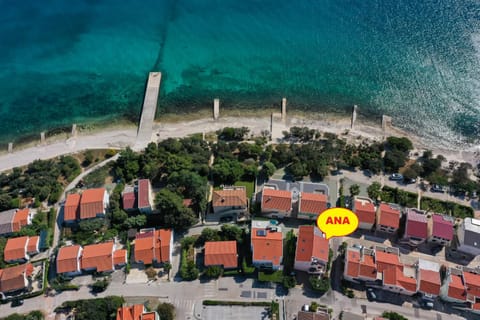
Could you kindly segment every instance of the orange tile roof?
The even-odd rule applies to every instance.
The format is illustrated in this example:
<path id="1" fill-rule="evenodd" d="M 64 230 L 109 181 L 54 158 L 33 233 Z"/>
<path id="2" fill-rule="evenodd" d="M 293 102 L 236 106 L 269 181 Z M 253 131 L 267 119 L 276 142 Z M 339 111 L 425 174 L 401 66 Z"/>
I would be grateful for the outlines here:
<path id="1" fill-rule="evenodd" d="M 142 233 L 137 233 L 135 242 L 134 257 L 136 262 L 142 262 L 145 264 L 151 264 L 155 261 L 159 263 L 166 262 L 170 260 L 170 244 L 172 236 L 172 230 L 168 229 L 161 229 L 154 232 Z"/>
<path id="2" fill-rule="evenodd" d="M 149 179 L 140 179 L 138 182 L 138 190 L 137 194 L 138 194 L 137 204 L 138 208 L 143 208 L 150 207 L 150 183 Z"/>
<path id="3" fill-rule="evenodd" d="M 74 245 L 70 246 L 62 247 L 58 250 L 56 266 L 57 266 L 57 273 L 77 272 L 81 271 L 78 268 L 78 259 L 80 259 L 79 254 L 82 249 L 81 245 Z"/>
<path id="4" fill-rule="evenodd" d="M 83 254 L 81 262 L 82 269 L 94 269 L 98 272 L 110 271 L 114 269 L 113 264 L 113 252 L 114 242 L 105 242 L 107 243 L 102 243 L 84 246 Z"/>
<path id="5" fill-rule="evenodd" d="M 225 268 L 235 268 L 238 266 L 237 245 L 236 241 L 210 241 L 205 243 L 205 257 L 204 262 L 205 266 L 219 266 L 221 265 Z"/>
<path id="6" fill-rule="evenodd" d="M 4 260 L 8 262 L 9 261 L 13 261 L 18 260 L 25 259 L 27 243 L 28 243 L 28 236 L 24 236 L 22 237 L 12 238 L 8 239 L 4 250 Z"/>
<path id="7" fill-rule="evenodd" d="M 69 194 L 66 199 L 64 207 L 64 221 L 73 221 L 78 219 L 79 217 L 79 212 L 80 202 L 81 196 L 78 194 Z"/>
<path id="8" fill-rule="evenodd" d="M 390 267 L 394 266 L 398 267 L 403 270 L 403 266 L 400 261 L 398 255 L 377 250 L 375 253 L 375 259 L 377 266 L 378 272 L 382 272 L 386 269 Z"/>
<path id="9" fill-rule="evenodd" d="M 467 297 L 465 287 L 462 276 L 458 275 L 450 274 L 450 281 L 448 285 L 448 297 L 463 301 L 466 301 Z"/>
<path id="10" fill-rule="evenodd" d="M 327 196 L 323 194 L 315 193 L 311 193 L 301 192 L 299 212 L 304 213 L 319 214 L 327 209 Z"/>
<path id="11" fill-rule="evenodd" d="M 434 295 L 439 295 L 441 284 L 440 273 L 435 271 L 429 270 L 420 269 L 420 276 L 419 291 L 429 294 Z"/>
<path id="12" fill-rule="evenodd" d="M 127 250 L 123 249 L 119 250 L 116 250 L 113 255 L 114 265 L 121 265 L 126 264 L 127 260 Z"/>
<path id="13" fill-rule="evenodd" d="M 416 292 L 417 287 L 417 283 L 414 278 L 406 277 L 401 269 L 396 267 L 391 267 L 383 270 L 383 281 L 384 285 L 393 285 L 397 287 L 403 288 L 408 291 L 412 292 Z"/>
<path id="14" fill-rule="evenodd" d="M 356 214 L 359 220 L 359 222 L 369 223 L 370 224 L 374 224 L 375 222 L 376 214 L 374 205 L 370 202 L 365 201 L 355 200 L 354 206 L 355 210 L 355 214 Z"/>
<path id="15" fill-rule="evenodd" d="M 21 209 L 17 211 L 16 212 L 13 219 L 12 226 L 13 232 L 17 232 L 21 230 L 21 228 L 27 225 L 28 223 L 28 216 L 30 212 L 31 211 L 27 208 L 23 209 Z"/>
<path id="16" fill-rule="evenodd" d="M 142 316 L 141 320 L 155 320 L 156 318 L 156 313 L 154 312 L 150 312 L 148 313 L 144 313 Z"/>
<path id="17" fill-rule="evenodd" d="M 80 204 L 80 219 L 84 219 L 95 218 L 99 214 L 104 213 L 104 207 L 103 203 L 104 197 L 106 191 L 105 188 L 97 188 L 95 189 L 88 189 L 83 192 L 81 197 Z"/>
<path id="18" fill-rule="evenodd" d="M 38 248 L 40 237 L 38 236 L 29 237 L 29 238 L 27 246 L 27 253 L 38 253 Z"/>
<path id="19" fill-rule="evenodd" d="M 313 226 L 299 226 L 299 232 L 297 242 L 296 254 L 295 261 L 309 262 L 313 258 L 319 259 L 324 262 L 328 262 L 329 248 L 329 241 L 323 237 L 321 231 L 317 228 Z"/>
<path id="20" fill-rule="evenodd" d="M 127 306 L 121 307 L 117 309 L 117 313 L 116 320 L 142 320 L 142 315 L 145 309 L 143 304 L 137 304 L 132 306 Z"/>
<path id="21" fill-rule="evenodd" d="M 355 250 L 347 250 L 346 261 L 346 274 L 351 277 L 353 278 L 357 278 L 359 274 L 360 256 L 360 252 Z"/>
<path id="22" fill-rule="evenodd" d="M 30 276 L 33 272 L 33 265 L 29 263 L 25 264 L 19 265 L 13 267 L 2 269 L 0 277 L 0 292 L 8 292 L 23 289 L 25 288 L 25 278 Z"/>
<path id="23" fill-rule="evenodd" d="M 269 230 L 264 229 L 252 228 L 251 233 L 251 241 L 254 261 L 267 261 L 271 262 L 275 266 L 279 266 L 283 255 L 283 240 L 281 232 L 273 232 Z M 257 230 L 265 230 L 265 236 L 257 235 Z"/>
<path id="24" fill-rule="evenodd" d="M 365 278 L 376 279 L 377 277 L 377 270 L 375 262 L 373 256 L 363 254 L 362 257 L 362 261 L 360 261 L 359 272 L 359 276 Z"/>
<path id="25" fill-rule="evenodd" d="M 247 203 L 246 190 L 243 188 L 232 190 L 217 190 L 213 191 L 212 202 L 212 206 L 215 207 L 233 206 L 238 207 L 238 206 L 242 207 L 246 207 Z"/>
<path id="26" fill-rule="evenodd" d="M 262 194 L 262 210 L 264 209 L 271 210 L 290 211 L 292 207 L 292 195 L 290 191 L 278 190 L 271 189 L 267 188 L 264 188 Z"/>
<path id="27" fill-rule="evenodd" d="M 398 229 L 399 225 L 400 215 L 400 211 L 397 210 L 393 208 L 389 205 L 385 203 L 381 203 L 379 207 L 379 225 L 381 225 Z"/>
<path id="28" fill-rule="evenodd" d="M 468 272 L 464 271 L 463 275 L 468 294 L 480 298 L 480 275 L 478 274 Z"/>

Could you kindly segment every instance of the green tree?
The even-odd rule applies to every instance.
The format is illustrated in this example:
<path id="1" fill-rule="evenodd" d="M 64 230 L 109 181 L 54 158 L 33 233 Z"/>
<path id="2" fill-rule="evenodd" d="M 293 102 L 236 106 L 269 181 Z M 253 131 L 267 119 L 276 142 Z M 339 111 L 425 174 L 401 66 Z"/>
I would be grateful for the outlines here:
<path id="1" fill-rule="evenodd" d="M 367 193 L 370 198 L 374 200 L 376 200 L 381 194 L 381 184 L 377 182 L 373 182 L 367 189 Z"/>
<path id="2" fill-rule="evenodd" d="M 157 312 L 159 316 L 160 320 L 174 320 L 175 318 L 175 308 L 173 304 L 165 302 L 161 302 L 157 307 Z"/>
<path id="3" fill-rule="evenodd" d="M 391 320 L 407 320 L 409 319 L 405 317 L 400 314 L 397 313 L 392 311 L 385 311 L 382 313 L 382 317 Z"/>
<path id="4" fill-rule="evenodd" d="M 10 195 L 5 193 L 1 193 L 3 194 L 0 194 L 0 212 L 3 211 L 7 210 L 11 208 L 11 205 L 12 199 Z"/>
<path id="5" fill-rule="evenodd" d="M 165 262 L 163 265 L 164 272 L 167 273 L 168 280 L 170 280 L 170 272 L 172 268 L 172 266 L 170 262 Z"/>
<path id="6" fill-rule="evenodd" d="M 140 168 L 139 161 L 139 156 L 128 147 L 125 150 L 121 151 L 120 156 L 116 162 L 114 170 L 116 175 L 121 178 L 126 182 L 129 182 L 136 178 Z"/>
<path id="7" fill-rule="evenodd" d="M 124 227 L 125 229 L 136 228 L 140 228 L 145 226 L 147 221 L 147 218 L 145 214 L 140 214 L 136 216 L 131 216 L 126 219 L 124 223 Z"/>
<path id="8" fill-rule="evenodd" d="M 308 168 L 307 170 L 306 164 L 297 159 L 289 165 L 286 169 L 287 172 L 294 177 L 295 180 L 302 180 L 305 175 L 306 177 L 309 173 Z"/>
<path id="9" fill-rule="evenodd" d="M 275 173 L 276 169 L 276 168 L 274 164 L 268 161 L 266 161 L 262 166 L 261 173 L 267 180 L 269 178 Z"/>
<path id="10" fill-rule="evenodd" d="M 212 168 L 212 174 L 214 182 L 218 185 L 221 184 L 232 184 L 240 179 L 244 174 L 244 170 L 240 163 L 236 160 L 224 159 L 217 159 L 215 163 Z"/>
<path id="11" fill-rule="evenodd" d="M 173 228 L 177 231 L 186 230 L 196 222 L 197 218 L 191 209 L 187 208 L 183 205 L 183 199 L 178 195 L 167 189 L 163 189 L 157 193 L 155 200 L 156 207 L 160 212 L 160 220 L 163 226 L 169 228 Z"/>
<path id="12" fill-rule="evenodd" d="M 395 149 L 400 151 L 404 153 L 408 153 L 409 151 L 413 149 L 413 145 L 411 141 L 408 138 L 404 137 L 394 137 L 392 136 L 387 138 L 387 144 L 391 149 Z"/>
<path id="13" fill-rule="evenodd" d="M 203 229 L 200 236 L 197 241 L 199 246 L 202 246 L 206 243 L 204 242 L 215 241 L 219 241 L 220 239 L 219 233 L 218 231 L 207 227 L 208 228 Z"/>
<path id="14" fill-rule="evenodd" d="M 360 192 L 360 186 L 357 184 L 353 184 L 349 187 L 350 195 L 353 197 L 359 194 Z"/>
<path id="15" fill-rule="evenodd" d="M 288 276 L 284 276 L 283 279 L 282 283 L 285 288 L 294 288 L 296 285 L 296 280 L 295 276 L 294 276 L 286 275 Z"/>
<path id="16" fill-rule="evenodd" d="M 330 280 L 327 278 L 320 278 L 316 276 L 310 276 L 309 281 L 311 285 L 313 290 L 321 292 L 327 292 L 330 288 Z"/>

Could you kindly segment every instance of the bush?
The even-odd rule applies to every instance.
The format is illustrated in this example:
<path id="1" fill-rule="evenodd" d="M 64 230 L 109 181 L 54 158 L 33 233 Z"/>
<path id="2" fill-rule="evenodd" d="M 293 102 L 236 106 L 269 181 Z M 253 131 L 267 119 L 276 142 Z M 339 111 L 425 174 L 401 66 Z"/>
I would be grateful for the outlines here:
<path id="1" fill-rule="evenodd" d="M 164 302 L 165 303 L 160 303 L 157 307 L 157 312 L 159 316 L 160 320 L 174 320 L 175 318 L 175 308 L 173 304 Z"/>
<path id="2" fill-rule="evenodd" d="M 311 276 L 309 279 L 309 281 L 311 285 L 313 290 L 321 292 L 327 292 L 330 288 L 330 279 L 328 278 L 319 278 L 315 276 Z"/>
<path id="3" fill-rule="evenodd" d="M 283 283 L 283 275 L 282 271 L 266 272 L 262 272 L 261 270 L 258 274 L 258 280 L 264 282 L 268 282 Z"/>
<path id="4" fill-rule="evenodd" d="M 382 313 L 382 317 L 391 320 L 408 320 L 407 318 L 397 313 L 390 311 L 386 311 Z"/>
<path id="5" fill-rule="evenodd" d="M 217 266 L 210 266 L 206 269 L 205 274 L 206 276 L 210 278 L 218 278 L 222 275 L 223 271 L 223 270 L 221 267 Z"/>
<path id="6" fill-rule="evenodd" d="M 155 279 L 157 275 L 157 274 L 156 270 L 152 267 L 150 267 L 146 269 L 145 272 L 148 278 L 148 279 L 152 280 L 150 279 Z"/>
<path id="7" fill-rule="evenodd" d="M 122 306 L 125 301 L 122 297 L 114 296 L 107 296 L 109 297 L 101 298 L 84 300 L 70 301 L 64 302 L 61 306 L 56 308 L 54 312 L 59 312 L 63 310 L 71 310 L 75 308 L 75 320 L 91 320 L 92 318 L 97 319 L 101 319 L 116 320 L 116 315 L 117 309 Z"/>
<path id="8" fill-rule="evenodd" d="M 296 280 L 295 276 L 284 276 L 283 281 L 282 283 L 285 288 L 294 288 L 296 285 Z"/>
<path id="9" fill-rule="evenodd" d="M 95 293 L 99 293 L 105 291 L 109 284 L 109 281 L 105 278 L 102 280 L 97 280 L 91 287 L 93 292 Z"/>

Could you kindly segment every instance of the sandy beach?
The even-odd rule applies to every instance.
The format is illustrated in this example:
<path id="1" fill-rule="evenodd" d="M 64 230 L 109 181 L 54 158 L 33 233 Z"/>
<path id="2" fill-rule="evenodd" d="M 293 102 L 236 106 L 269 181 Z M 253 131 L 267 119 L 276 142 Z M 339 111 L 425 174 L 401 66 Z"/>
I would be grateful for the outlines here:
<path id="1" fill-rule="evenodd" d="M 265 111 L 258 114 L 253 113 L 242 116 L 227 115 L 214 120 L 206 113 L 190 114 L 186 117 L 164 117 L 162 121 L 155 122 L 152 132 L 152 141 L 158 141 L 168 138 L 182 137 L 197 133 L 209 133 L 225 127 L 248 127 L 252 134 L 258 135 L 265 130 L 272 131 L 272 142 L 277 142 L 281 139 L 283 131 L 294 126 L 304 126 L 324 132 L 329 132 L 339 135 L 344 138 L 350 143 L 381 141 L 387 136 L 404 136 L 411 139 L 417 151 L 429 149 L 435 154 L 442 154 L 449 161 L 470 162 L 473 166 L 480 160 L 474 150 L 447 150 L 433 147 L 419 138 L 392 126 L 388 126 L 384 134 L 380 123 L 375 123 L 358 119 L 353 129 L 349 128 L 352 124 L 349 117 L 327 114 L 289 114 L 285 122 L 281 121 L 279 115 L 273 118 Z M 87 149 L 121 149 L 129 146 L 133 146 L 136 140 L 137 126 L 126 124 L 109 127 L 96 127 L 85 130 L 79 130 L 76 137 L 70 137 L 64 134 L 47 138 L 46 143 L 41 146 L 40 141 L 21 146 L 14 146 L 12 154 L 3 149 L 0 158 L 0 171 L 8 170 L 19 166 L 23 166 L 37 159 L 47 159 L 56 157 L 61 155 L 77 153 Z"/>

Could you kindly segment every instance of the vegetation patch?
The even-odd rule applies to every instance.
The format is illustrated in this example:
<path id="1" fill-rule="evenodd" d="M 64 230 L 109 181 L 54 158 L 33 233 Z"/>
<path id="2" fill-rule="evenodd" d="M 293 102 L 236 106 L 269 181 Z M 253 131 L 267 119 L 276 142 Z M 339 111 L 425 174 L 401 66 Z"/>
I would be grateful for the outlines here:
<path id="1" fill-rule="evenodd" d="M 95 319 L 110 320 L 116 320 L 116 315 L 117 309 L 122 306 L 125 301 L 122 297 L 114 296 L 107 296 L 109 297 L 102 298 L 82 300 L 64 302 L 61 306 L 56 308 L 54 312 L 70 312 L 75 308 L 75 319 L 80 320 L 88 320 L 92 319 L 92 315 L 95 315 Z"/>

